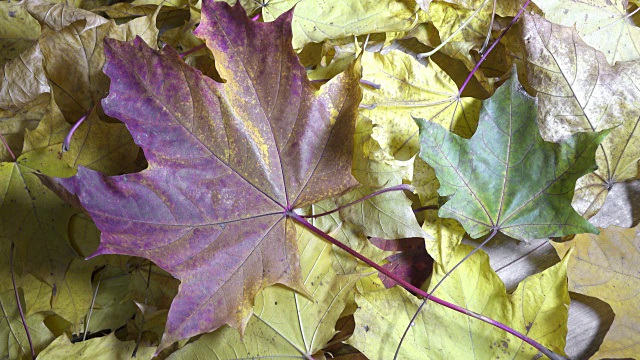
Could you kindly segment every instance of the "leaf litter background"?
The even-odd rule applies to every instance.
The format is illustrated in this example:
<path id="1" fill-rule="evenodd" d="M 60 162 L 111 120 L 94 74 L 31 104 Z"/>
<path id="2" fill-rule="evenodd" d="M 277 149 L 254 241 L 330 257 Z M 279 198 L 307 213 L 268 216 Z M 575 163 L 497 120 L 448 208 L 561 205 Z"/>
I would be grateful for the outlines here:
<path id="1" fill-rule="evenodd" d="M 537 98 L 537 121 L 543 140 L 561 143 L 577 132 L 610 130 L 594 154 L 598 170 L 577 180 L 573 208 L 596 226 L 609 227 L 598 235 L 580 235 L 551 249 L 547 239 L 533 240 L 527 245 L 500 235 L 486 247 L 490 259 L 480 250 L 446 280 L 436 295 L 520 329 L 552 349 L 576 358 L 635 358 L 640 353 L 638 283 L 638 204 L 640 93 L 638 3 L 634 1 L 533 1 L 519 22 L 506 34 L 458 98 L 458 88 L 477 61 L 488 33 L 494 39 L 521 7 L 520 1 L 240 1 L 247 14 L 267 23 L 294 7 L 291 43 L 315 88 L 326 91 L 362 51 L 362 99 L 357 116 L 351 172 L 360 185 L 347 194 L 306 205 L 302 212 L 319 215 L 382 188 L 404 183 L 416 186 L 415 194 L 390 192 L 313 221 L 316 226 L 370 258 L 397 270 L 404 277 L 421 285 L 432 263 L 404 238 L 418 238 L 435 261 L 433 277 L 424 289 L 467 253 L 477 244 L 454 219 L 439 218 L 435 209 L 413 213 L 410 208 L 441 206 L 435 172 L 417 154 L 421 146 L 414 118 L 426 119 L 468 140 L 475 133 L 481 113 L 480 103 L 494 94 L 516 65 L 522 89 Z M 0 131 L 18 160 L 2 147 L 2 157 L 0 303 L 2 309 L 0 353 L 11 359 L 31 358 L 11 279 L 12 271 L 38 359 L 56 359 L 76 354 L 85 358 L 127 358 L 135 351 L 138 358 L 150 358 L 159 346 L 180 281 L 146 259 L 119 255 L 103 255 L 84 260 L 98 248 L 100 232 L 86 213 L 65 203 L 44 185 L 36 173 L 61 178 L 72 176 L 80 166 L 110 175 L 137 173 L 149 165 L 124 124 L 108 114 L 100 101 L 108 95 L 110 80 L 104 72 L 106 38 L 130 42 L 137 36 L 154 50 L 169 44 L 180 54 L 203 44 L 192 32 L 202 19 L 202 3 L 191 1 L 138 1 L 112 4 L 106 1 L 54 1 L 0 2 L 0 60 L 3 74 L 0 90 Z M 371 269 L 306 231 L 298 228 L 292 242 L 300 259 L 299 274 L 307 295 L 276 284 L 250 296 L 244 337 L 228 326 L 206 335 L 175 342 L 161 352 L 158 358 L 243 358 L 254 356 L 297 357 L 390 358 L 419 300 L 398 287 L 389 290 Z M 491 327 L 431 304 L 418 319 L 401 351 L 401 358 L 531 358 L 536 352 Z M 230 82 L 233 75 L 220 70 L 231 64 L 203 48 L 185 56 L 183 60 L 213 80 Z M 62 142 L 73 124 L 85 115 L 86 119 L 74 133 L 68 152 L 62 152 Z M 140 61 L 123 50 L 118 53 L 133 64 Z M 266 44 L 276 44 L 280 36 L 259 39 Z M 396 240 L 398 245 L 387 245 L 373 238 Z M 500 183 L 500 177 L 484 173 L 488 180 Z M 264 62 L 258 51 L 251 61 Z"/>

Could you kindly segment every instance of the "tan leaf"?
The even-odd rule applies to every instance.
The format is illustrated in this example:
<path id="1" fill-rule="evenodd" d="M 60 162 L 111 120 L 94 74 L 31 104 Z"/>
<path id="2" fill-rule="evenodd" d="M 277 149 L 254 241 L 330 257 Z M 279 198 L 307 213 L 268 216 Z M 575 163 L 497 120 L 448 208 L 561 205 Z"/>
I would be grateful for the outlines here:
<path id="1" fill-rule="evenodd" d="M 5 64 L 3 69 L 0 69 L 0 78 L 2 78 L 0 85 L 0 108 L 11 110 L 20 110 L 27 104 L 35 100 L 38 95 L 49 92 L 50 88 L 45 75 L 43 63 L 43 56 L 39 45 L 35 44 L 16 58 Z"/>
<path id="2" fill-rule="evenodd" d="M 618 61 L 628 61 L 640 59 L 640 28 L 634 23 L 628 10 L 628 0 L 536 0 L 536 4 L 543 10 L 547 19 L 557 24 L 571 27 L 575 26 L 580 36 L 587 44 L 602 52 L 610 64 L 614 64 Z"/>
<path id="3" fill-rule="evenodd" d="M 603 204 L 609 190 L 615 184 L 638 177 L 638 159 L 640 155 L 640 130 L 638 126 L 640 119 L 640 64 L 636 62 L 620 63 L 613 67 L 609 65 L 603 55 L 583 42 L 576 31 L 571 28 L 553 24 L 537 15 L 526 15 L 523 20 L 522 37 L 526 55 L 526 67 L 529 83 L 537 93 L 538 99 L 540 130 L 544 140 L 557 142 L 576 132 L 585 131 L 596 131 L 612 128 L 611 134 L 602 142 L 596 154 L 598 170 L 581 178 L 577 182 L 573 205 L 582 214 L 588 218 L 596 214 Z"/>
<path id="4" fill-rule="evenodd" d="M 271 21 L 296 5 L 292 24 L 293 34 L 293 45 L 295 49 L 301 49 L 306 43 L 315 42 L 355 35 L 359 35 L 377 32 L 405 31 L 409 30 L 419 23 L 426 21 L 427 16 L 414 1 L 390 0 L 349 0 L 334 2 L 323 0 L 269 0 L 262 9 L 265 21 Z"/>
<path id="5" fill-rule="evenodd" d="M 572 241 L 563 243 L 552 243 L 561 257 L 573 247 L 573 254 L 568 264 L 569 290 L 575 292 L 598 298 L 608 303 L 615 313 L 615 318 L 598 351 L 591 359 L 614 358 L 635 358 L 640 352 L 640 340 L 637 335 L 640 329 L 640 226 L 630 229 L 613 226 L 601 231 L 600 235 L 582 234 L 577 236 Z"/>
<path id="6" fill-rule="evenodd" d="M 4 66 L 4 64 L 13 59 L 33 45 L 36 41 L 40 34 L 40 27 L 35 19 L 28 14 L 24 6 L 15 2 L 0 2 L 0 67 Z"/>
<path id="7" fill-rule="evenodd" d="M 46 73 L 51 84 L 56 101 L 62 112 L 68 122 L 75 122 L 84 114 L 98 104 L 105 95 L 109 85 L 109 79 L 102 71 L 105 61 L 103 40 L 108 37 L 124 41 L 131 41 L 137 36 L 141 36 L 145 42 L 155 48 L 158 32 L 154 24 L 154 16 L 148 16 L 135 19 L 123 25 L 116 25 L 114 21 L 105 22 L 96 27 L 88 28 L 85 21 L 77 21 L 57 32 L 44 35 L 41 39 L 40 43 L 46 66 Z"/>
<path id="8" fill-rule="evenodd" d="M 84 30 L 94 28 L 107 22 L 108 20 L 91 12 L 84 10 L 62 2 L 55 2 L 48 0 L 31 0 L 26 3 L 27 9 L 31 15 L 35 18 L 44 26 L 50 30 L 55 31 L 59 31 L 74 22 L 80 20 L 86 20 L 84 26 Z"/>
<path id="9" fill-rule="evenodd" d="M 23 143 L 25 129 L 35 129 L 44 115 L 46 110 L 49 105 L 51 97 L 47 94 L 41 94 L 32 101 L 18 110 L 0 110 L 0 132 L 15 156 L 20 156 Z M 11 161 L 13 160 L 6 148 L 3 145 L 0 149 L 0 161 Z"/>

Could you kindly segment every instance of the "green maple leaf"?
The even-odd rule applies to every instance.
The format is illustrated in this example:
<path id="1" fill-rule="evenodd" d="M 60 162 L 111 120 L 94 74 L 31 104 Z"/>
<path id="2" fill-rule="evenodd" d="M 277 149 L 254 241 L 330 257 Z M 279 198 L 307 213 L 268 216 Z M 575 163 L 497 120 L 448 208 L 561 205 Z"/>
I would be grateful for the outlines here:
<path id="1" fill-rule="evenodd" d="M 514 69 L 511 79 L 498 89 L 492 97 L 483 103 L 478 128 L 473 137 L 468 140 L 451 133 L 439 125 L 420 119 L 415 119 L 420 129 L 421 158 L 434 168 L 441 186 L 438 192 L 441 196 L 451 197 L 439 211 L 439 217 L 458 219 L 472 237 L 477 238 L 493 230 L 498 230 L 514 238 L 523 240 L 580 233 L 598 233 L 597 229 L 580 216 L 571 206 L 575 183 L 579 177 L 595 170 L 595 151 L 609 131 L 578 133 L 559 144 L 544 142 L 537 127 L 536 115 L 537 101 L 525 93 L 518 80 Z"/>

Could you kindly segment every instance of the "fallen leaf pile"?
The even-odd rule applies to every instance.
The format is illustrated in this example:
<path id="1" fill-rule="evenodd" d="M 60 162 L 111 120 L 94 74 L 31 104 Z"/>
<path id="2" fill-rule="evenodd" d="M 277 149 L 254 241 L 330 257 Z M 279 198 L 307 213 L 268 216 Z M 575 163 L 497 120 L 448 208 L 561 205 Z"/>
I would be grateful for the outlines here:
<path id="1" fill-rule="evenodd" d="M 561 1 L 557 0 L 296 0 L 137 0 L 130 2 L 98 0 L 0 2 L 0 358 L 7 359 L 223 359 L 280 358 L 403 359 L 530 359 L 542 356 L 536 348 L 498 328 L 429 301 L 414 318 L 423 298 L 400 287 L 392 277 L 398 276 L 439 298 L 502 323 L 563 357 L 572 352 L 566 346 L 570 291 L 597 298 L 610 305 L 616 317 L 593 358 L 637 358 L 640 351 L 640 227 L 597 229 L 588 219 L 619 216 L 603 204 L 617 200 L 637 216 L 640 204 L 611 196 L 613 187 L 640 179 L 640 2 L 624 0 Z M 522 280 L 515 290 L 509 293 L 484 252 L 462 241 L 499 233 L 518 241 L 549 238 L 558 253 L 556 264 Z M 326 240 L 332 238 L 386 269 L 381 273 Z"/>

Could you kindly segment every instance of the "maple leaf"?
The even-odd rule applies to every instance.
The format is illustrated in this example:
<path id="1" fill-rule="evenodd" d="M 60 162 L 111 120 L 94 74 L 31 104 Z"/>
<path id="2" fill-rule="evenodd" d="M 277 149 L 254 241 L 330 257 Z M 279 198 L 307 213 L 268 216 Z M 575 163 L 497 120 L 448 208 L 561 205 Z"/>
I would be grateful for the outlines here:
<path id="1" fill-rule="evenodd" d="M 82 332 L 86 331 L 90 334 L 106 329 L 117 329 L 125 325 L 136 313 L 136 308 L 133 301 L 127 301 L 132 287 L 132 279 L 135 275 L 128 272 L 117 267 L 108 265 L 95 277 L 94 288 L 90 291 L 95 297 L 89 323 L 82 329 Z"/>
<path id="2" fill-rule="evenodd" d="M 557 24 L 575 28 L 587 44 L 603 53 L 610 64 L 614 64 L 618 61 L 630 61 L 640 59 L 640 28 L 635 25 L 627 11 L 629 0 L 596 0 L 587 2 L 576 0 L 536 0 L 536 4 L 545 14 L 545 18 Z"/>
<path id="3" fill-rule="evenodd" d="M 597 352 L 593 355 L 591 359 L 614 358 L 635 358 L 640 351 L 640 342 L 638 338 L 638 332 L 640 328 L 640 301 L 638 290 L 640 286 L 640 279 L 638 275 L 640 268 L 640 225 L 633 228 L 624 228 L 612 226 L 607 229 L 602 229 L 600 235 L 581 234 L 576 236 L 573 240 L 563 243 L 552 243 L 560 257 L 572 249 L 573 254 L 568 264 L 569 290 L 578 293 L 598 298 L 610 305 L 615 315 L 613 322 Z"/>
<path id="4" fill-rule="evenodd" d="M 16 246 L 19 262 L 24 265 L 24 270 L 44 281 L 53 288 L 57 288 L 61 285 L 70 262 L 77 255 L 68 240 L 68 224 L 71 218 L 80 211 L 66 204 L 41 183 L 35 172 L 44 172 L 57 176 L 70 176 L 74 170 L 63 161 L 45 162 L 38 160 L 42 154 L 58 152 L 65 134 L 52 130 L 51 124 L 64 121 L 51 100 L 37 130 L 26 132 L 22 155 L 14 162 L 0 162 L 0 182 L 5 185 L 0 193 L 0 231 L 4 241 L 13 242 Z"/>
<path id="5" fill-rule="evenodd" d="M 343 311 L 348 300 L 350 291 L 361 276 L 357 274 L 342 275 L 335 271 L 333 259 L 335 255 L 332 245 L 306 231 L 301 231 L 298 241 L 303 276 L 305 285 L 314 296 L 312 300 L 280 285 L 274 285 L 262 291 L 256 299 L 254 313 L 242 338 L 238 332 L 227 327 L 202 337 L 171 355 L 170 359 L 186 360 L 203 358 L 212 359 L 252 358 L 280 358 L 295 357 L 314 358 L 332 338 L 335 333 L 335 324 Z"/>
<path id="6" fill-rule="evenodd" d="M 263 18 L 267 21 L 271 21 L 292 8 L 295 4 L 295 12 L 293 20 L 293 47 L 299 49 L 309 42 L 319 42 L 329 39 L 341 38 L 351 35 L 358 35 L 376 32 L 400 32 L 410 30 L 419 22 L 425 21 L 428 17 L 415 2 L 411 2 L 392 0 L 349 0 L 334 2 L 329 1 L 291 0 L 271 0 L 266 2 L 262 9 Z"/>
<path id="7" fill-rule="evenodd" d="M 460 221 L 470 236 L 477 238 L 491 231 L 499 231 L 517 239 L 524 240 L 586 232 L 597 233 L 596 229 L 570 207 L 576 180 L 581 176 L 595 169 L 595 151 L 608 132 L 580 133 L 574 135 L 561 144 L 546 143 L 542 140 L 536 121 L 536 100 L 525 93 L 519 82 L 514 68 L 511 79 L 501 86 L 491 98 L 483 103 L 477 132 L 468 140 L 451 133 L 439 125 L 420 119 L 415 119 L 420 128 L 421 158 L 434 168 L 441 185 L 439 195 L 451 197 L 439 211 L 439 217 L 454 218 Z"/>
<path id="8" fill-rule="evenodd" d="M 357 63 L 317 91 L 313 90 L 290 44 L 291 12 L 272 23 L 256 23 L 248 19 L 239 4 L 231 8 L 223 3 L 205 2 L 196 35 L 205 39 L 215 58 L 219 73 L 227 82 L 219 84 L 185 64 L 174 50 L 166 47 L 161 53 L 151 49 L 138 38 L 131 44 L 110 40 L 105 41 L 107 61 L 104 71 L 112 79 L 109 96 L 102 101 L 105 113 L 123 120 L 148 159 L 149 168 L 139 173 L 112 177 L 80 167 L 76 176 L 58 180 L 71 194 L 75 194 L 102 232 L 101 244 L 95 254 L 127 254 L 148 258 L 180 280 L 181 286 L 168 315 L 167 327 L 158 351 L 177 340 L 215 329 L 226 323 L 242 330 L 250 317 L 253 298 L 262 288 L 278 282 L 302 291 L 294 224 L 287 214 L 294 209 L 343 192 L 358 184 L 350 173 L 356 112 L 360 96 Z"/>
<path id="9" fill-rule="evenodd" d="M 386 239 L 392 239 L 424 236 L 411 208 L 411 202 L 403 192 L 397 191 L 391 191 L 366 198 L 384 187 L 397 186 L 403 184 L 403 173 L 407 170 L 396 164 L 377 159 L 371 159 L 370 156 L 375 140 L 371 139 L 371 122 L 360 115 L 356 127 L 355 144 L 352 173 L 357 180 L 363 185 L 336 199 L 336 204 L 344 207 L 340 212 L 340 216 L 365 235 L 371 237 L 378 237 Z M 367 199 L 356 204 L 346 205 L 361 198 Z"/>
<path id="10" fill-rule="evenodd" d="M 604 55 L 590 47 L 582 41 L 574 28 L 556 25 L 537 15 L 525 15 L 522 28 L 523 46 L 526 56 L 526 69 L 530 86 L 538 92 L 541 134 L 545 140 L 557 142 L 578 131 L 597 131 L 611 128 L 611 133 L 599 147 L 596 153 L 597 170 L 578 180 L 573 204 L 578 212 L 589 218 L 595 215 L 601 208 L 613 184 L 637 178 L 639 169 L 637 160 L 640 155 L 640 107 L 633 101 L 640 96 L 640 66 L 635 62 L 619 63 L 614 66 L 608 64 Z"/>
<path id="11" fill-rule="evenodd" d="M 568 256 L 560 263 L 540 273 L 526 278 L 512 294 L 507 294 L 504 284 L 490 266 L 488 255 L 481 250 L 464 261 L 436 291 L 434 295 L 462 306 L 472 311 L 480 311 L 485 315 L 510 326 L 539 341 L 559 353 L 563 353 L 566 335 L 569 297 L 566 280 L 566 269 Z M 451 312 L 443 307 L 435 306 L 420 313 L 410 329 L 398 355 L 398 359 L 506 359 L 535 358 L 538 351 L 502 331 L 484 323 L 470 320 L 467 316 Z M 420 304 L 420 300 L 398 287 L 356 296 L 359 309 L 355 313 L 356 328 L 353 337 L 347 342 L 361 351 L 370 359 L 392 359 L 406 326 Z M 448 271 L 474 248 L 463 244 L 454 249 L 451 260 L 444 266 L 435 266 L 430 289 L 437 284 Z"/>
<path id="12" fill-rule="evenodd" d="M 376 140 L 388 159 L 408 160 L 417 153 L 420 147 L 418 139 L 418 128 L 410 116 L 426 118 L 442 125 L 464 137 L 470 137 L 475 130 L 480 103 L 477 99 L 458 97 L 458 88 L 451 78 L 431 60 L 426 67 L 412 57 L 397 50 L 384 55 L 365 52 L 362 59 L 363 65 L 363 79 L 380 86 L 379 90 L 368 87 L 363 93 L 362 114 L 374 123 L 372 138 Z"/>

